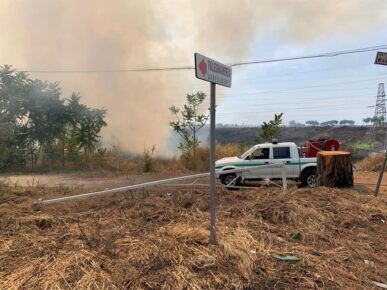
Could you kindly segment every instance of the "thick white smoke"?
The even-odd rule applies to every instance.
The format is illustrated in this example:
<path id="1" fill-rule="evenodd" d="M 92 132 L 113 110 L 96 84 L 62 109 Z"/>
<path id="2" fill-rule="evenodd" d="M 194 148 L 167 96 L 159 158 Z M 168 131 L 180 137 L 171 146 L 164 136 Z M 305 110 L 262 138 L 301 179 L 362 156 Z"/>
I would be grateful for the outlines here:
<path id="1" fill-rule="evenodd" d="M 80 70 L 176 66 L 193 64 L 193 53 L 197 51 L 227 62 L 248 58 L 253 41 L 259 33 L 275 33 L 275 37 L 296 42 L 310 42 L 330 34 L 366 33 L 374 25 L 385 19 L 387 4 L 383 1 L 362 1 L 344 0 L 340 1 L 316 0 L 207 1 L 203 0 L 173 1 L 116 0 L 112 1 L 77 0 L 2 0 L 0 4 L 0 64 L 12 64 L 15 68 L 48 70 L 53 69 Z M 169 121 L 171 117 L 168 109 L 172 104 L 179 105 L 184 103 L 185 94 L 208 88 L 204 83 L 195 80 L 193 71 L 168 72 L 81 74 L 32 74 L 37 78 L 59 81 L 66 97 L 73 91 L 80 92 L 87 104 L 91 106 L 104 107 L 108 110 L 108 127 L 104 132 L 105 138 L 113 140 L 127 150 L 138 152 L 143 150 L 144 142 L 148 145 L 157 144 L 159 151 L 168 151 Z"/>

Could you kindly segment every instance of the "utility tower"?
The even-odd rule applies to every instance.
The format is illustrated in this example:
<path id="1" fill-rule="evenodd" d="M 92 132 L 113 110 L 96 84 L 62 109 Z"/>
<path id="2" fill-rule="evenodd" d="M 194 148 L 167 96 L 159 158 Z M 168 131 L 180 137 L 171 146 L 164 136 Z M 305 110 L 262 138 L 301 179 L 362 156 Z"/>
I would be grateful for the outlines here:
<path id="1" fill-rule="evenodd" d="M 377 98 L 375 108 L 374 120 L 373 125 L 375 127 L 383 127 L 387 124 L 386 111 L 386 105 L 385 96 L 384 83 L 380 83 L 379 85 Z"/>

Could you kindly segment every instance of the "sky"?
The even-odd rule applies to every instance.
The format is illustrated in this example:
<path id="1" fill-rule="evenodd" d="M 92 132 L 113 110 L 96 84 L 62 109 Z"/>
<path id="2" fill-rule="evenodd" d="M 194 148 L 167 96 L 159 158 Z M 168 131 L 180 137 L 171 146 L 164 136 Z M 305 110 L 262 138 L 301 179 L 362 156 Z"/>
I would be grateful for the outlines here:
<path id="1" fill-rule="evenodd" d="M 375 109 L 369 106 L 375 105 L 379 83 L 387 83 L 387 67 L 374 64 L 376 52 L 368 52 L 351 55 L 344 55 L 331 58 L 310 59 L 255 65 L 242 68 L 233 68 L 234 78 L 232 90 L 224 91 L 218 110 L 218 123 L 235 123 L 247 125 L 255 125 L 272 118 L 273 113 L 284 113 L 284 123 L 294 120 L 301 123 L 310 120 L 326 121 L 334 119 L 339 120 L 347 119 L 355 120 L 357 124 L 362 124 L 363 118 L 372 117 Z M 354 34 L 343 37 L 329 37 L 307 45 L 284 45 L 281 49 L 281 53 L 263 56 L 254 56 L 255 59 L 288 56 L 307 55 L 319 52 L 336 51 L 387 43 L 386 27 L 380 27 L 361 38 Z M 260 44 L 256 44 L 258 51 Z"/>
<path id="2" fill-rule="evenodd" d="M 101 0 L 1 0 L 0 5 L 0 65 L 9 64 L 18 70 L 47 72 L 30 72 L 30 77 L 60 82 L 64 99 L 74 92 L 80 92 L 83 101 L 90 106 L 107 108 L 108 127 L 103 131 L 104 139 L 129 151 L 142 152 L 145 146 L 156 144 L 159 151 L 168 152 L 177 143 L 168 125 L 173 118 L 168 109 L 172 105 L 181 106 L 185 101 L 185 94 L 202 90 L 209 95 L 209 84 L 196 78 L 193 70 L 145 72 L 81 73 L 75 71 L 194 66 L 194 53 L 198 52 L 226 64 L 241 61 L 296 56 L 366 47 L 387 44 L 387 1 L 383 0 L 237 0 L 224 1 L 190 0 L 117 0 L 108 2 Z M 314 120 L 351 119 L 360 124 L 363 118 L 372 116 L 374 109 L 368 107 L 375 104 L 378 84 L 387 81 L 387 67 L 374 64 L 376 52 L 331 57 L 234 67 L 232 88 L 217 87 L 217 123 L 230 124 L 257 125 L 272 118 L 275 113 L 284 113 L 284 122 Z M 74 71 L 65 73 L 51 73 L 52 70 Z M 209 108 L 207 101 L 202 108 L 203 112 Z"/>

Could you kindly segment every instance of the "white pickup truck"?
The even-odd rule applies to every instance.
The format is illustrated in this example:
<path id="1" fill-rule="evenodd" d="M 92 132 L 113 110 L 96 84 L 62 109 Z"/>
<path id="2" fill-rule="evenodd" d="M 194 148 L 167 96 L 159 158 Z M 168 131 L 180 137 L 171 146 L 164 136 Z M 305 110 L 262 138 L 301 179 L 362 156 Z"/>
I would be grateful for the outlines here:
<path id="1" fill-rule="evenodd" d="M 280 163 L 285 163 L 285 170 L 287 178 L 301 181 L 304 185 L 313 186 L 316 180 L 316 174 L 317 162 L 316 158 L 304 158 L 300 156 L 299 148 L 292 142 L 288 142 L 280 143 L 275 142 L 271 143 L 259 144 L 252 147 L 240 156 L 236 157 L 228 157 L 218 160 L 215 165 L 217 170 L 225 171 L 225 173 L 220 175 L 219 177 L 222 183 L 226 185 L 235 180 L 239 183 L 246 180 L 259 180 L 267 178 L 270 179 L 282 179 L 282 168 L 278 167 L 264 167 L 260 170 L 244 171 L 245 172 L 227 174 L 226 171 L 239 168 L 254 167 L 271 164 Z"/>

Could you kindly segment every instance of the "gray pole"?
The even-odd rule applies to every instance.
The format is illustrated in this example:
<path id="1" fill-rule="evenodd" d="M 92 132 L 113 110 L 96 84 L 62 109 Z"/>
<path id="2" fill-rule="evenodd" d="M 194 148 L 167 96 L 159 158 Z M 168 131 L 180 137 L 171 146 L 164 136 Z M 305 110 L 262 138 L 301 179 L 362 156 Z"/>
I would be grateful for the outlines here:
<path id="1" fill-rule="evenodd" d="M 384 157 L 383 161 L 382 168 L 380 168 L 380 171 L 378 181 L 376 184 L 374 195 L 377 196 L 378 196 L 379 192 L 379 188 L 383 178 L 384 170 L 386 168 L 387 160 L 387 129 L 384 127 L 384 148 Z M 375 135 L 376 137 L 376 134 Z"/>
<path id="2" fill-rule="evenodd" d="M 384 159 L 379 176 L 377 184 L 375 189 L 374 196 L 377 196 L 379 192 L 380 185 L 383 177 L 384 171 L 386 167 L 387 161 L 387 149 L 384 156 Z"/>
<path id="3" fill-rule="evenodd" d="M 216 186 L 215 165 L 216 154 L 215 149 L 215 125 L 216 119 L 215 121 L 216 99 L 215 97 L 216 93 L 216 84 L 211 82 L 210 97 L 210 188 L 210 209 L 211 213 L 210 226 L 210 243 L 215 245 L 216 241 L 215 234 L 216 212 Z"/>
<path id="4" fill-rule="evenodd" d="M 387 136 L 386 134 L 385 147 L 386 145 L 385 151 L 384 158 L 380 172 L 376 187 L 375 189 L 374 196 L 377 196 L 379 192 L 379 190 L 382 180 L 385 168 L 386 168 L 387 160 Z M 387 135 L 387 132 L 386 133 Z"/>

